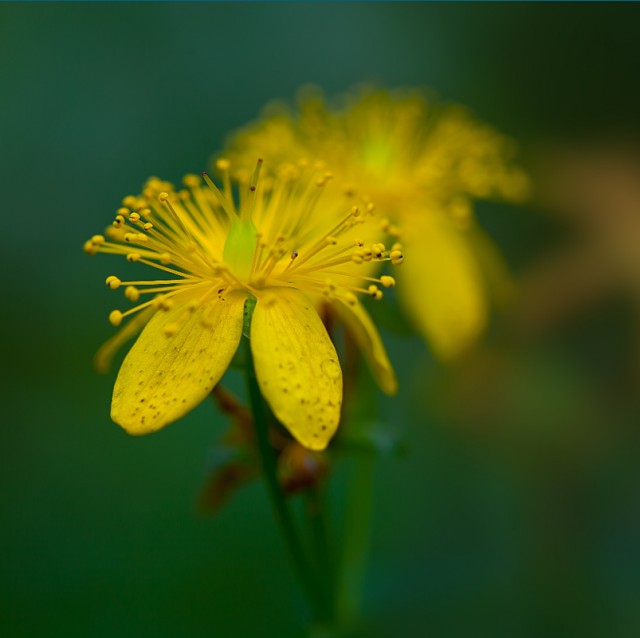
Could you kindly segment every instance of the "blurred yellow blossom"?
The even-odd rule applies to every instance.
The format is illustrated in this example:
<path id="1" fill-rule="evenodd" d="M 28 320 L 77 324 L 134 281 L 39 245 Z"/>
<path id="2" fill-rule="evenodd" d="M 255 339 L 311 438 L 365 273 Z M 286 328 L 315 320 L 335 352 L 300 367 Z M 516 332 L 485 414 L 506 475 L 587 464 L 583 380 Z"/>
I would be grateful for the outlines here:
<path id="1" fill-rule="evenodd" d="M 337 173 L 345 190 L 372 198 L 387 219 L 380 231 L 401 239 L 411 258 L 403 270 L 399 296 L 412 321 L 442 358 L 452 358 L 467 347 L 485 327 L 492 294 L 503 296 L 511 284 L 500 256 L 473 219 L 473 200 L 491 198 L 512 202 L 525 200 L 530 186 L 526 174 L 511 162 L 515 149 L 512 141 L 478 121 L 460 106 L 443 105 L 420 91 L 405 90 L 390 92 L 373 88 L 362 88 L 342 97 L 335 105 L 329 105 L 317 89 L 302 91 L 296 111 L 280 103 L 269 106 L 261 119 L 232 136 L 224 153 L 246 172 L 256 154 L 278 163 L 284 156 L 324 161 Z"/>
<path id="2" fill-rule="evenodd" d="M 122 364 L 114 388 L 111 413 L 113 420 L 133 435 L 156 431 L 185 415 L 210 393 L 230 364 L 242 337 L 247 300 L 256 301 L 250 324 L 251 347 L 259 388 L 275 415 L 300 443 L 311 449 L 324 449 L 338 426 L 342 400 L 342 373 L 336 350 L 314 306 L 317 297 L 341 308 L 357 329 L 357 341 L 368 349 L 365 353 L 382 388 L 392 394 L 396 388 L 395 376 L 376 328 L 356 297 L 359 293 L 382 299 L 382 289 L 396 284 L 391 276 L 371 277 L 366 269 L 369 262 L 401 263 L 404 259 L 399 246 L 388 248 L 378 241 L 365 243 L 374 213 L 373 205 L 328 188 L 331 176 L 319 166 L 281 164 L 260 179 L 261 159 L 247 181 L 233 183 L 227 161 L 218 162 L 224 181 L 221 189 L 207 176 L 186 175 L 183 189 L 151 177 L 140 196 L 127 196 L 105 235 L 96 235 L 85 243 L 85 252 L 115 254 L 152 269 L 155 277 L 127 282 L 112 274 L 105 280 L 109 289 L 123 290 L 126 299 L 138 304 L 126 311 L 113 310 L 109 321 L 118 327 L 126 317 L 133 317 L 97 354 L 98 367 L 105 368 L 116 349 L 140 330 L 144 329 Z"/>

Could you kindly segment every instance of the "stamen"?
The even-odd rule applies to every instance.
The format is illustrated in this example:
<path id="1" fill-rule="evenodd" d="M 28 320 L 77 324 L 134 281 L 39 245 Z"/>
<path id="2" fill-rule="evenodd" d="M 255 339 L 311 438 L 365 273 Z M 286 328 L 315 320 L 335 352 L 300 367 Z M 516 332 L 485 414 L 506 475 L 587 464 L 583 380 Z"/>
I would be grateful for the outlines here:
<path id="1" fill-rule="evenodd" d="M 229 201 L 222 192 L 221 192 L 210 178 L 206 172 L 202 172 L 201 174 L 206 183 L 228 216 L 230 221 L 238 218 L 238 217 L 233 207 L 229 205 Z"/>

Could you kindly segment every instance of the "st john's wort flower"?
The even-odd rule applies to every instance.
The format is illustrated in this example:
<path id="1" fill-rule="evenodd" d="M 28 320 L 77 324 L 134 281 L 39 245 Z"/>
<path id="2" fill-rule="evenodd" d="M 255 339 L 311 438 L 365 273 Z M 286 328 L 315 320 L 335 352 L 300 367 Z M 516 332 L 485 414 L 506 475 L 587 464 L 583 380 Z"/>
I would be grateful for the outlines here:
<path id="1" fill-rule="evenodd" d="M 396 378 L 377 330 L 358 298 L 360 294 L 382 299 L 382 289 L 396 284 L 391 276 L 370 276 L 369 262 L 403 263 L 401 247 L 365 242 L 368 232 L 376 226 L 373 205 L 330 191 L 331 175 L 318 166 L 281 164 L 269 177 L 259 178 L 262 159 L 246 182 L 234 183 L 226 159 L 217 164 L 224 181 L 220 190 L 208 176 L 186 175 L 182 190 L 156 178 L 149 179 L 141 195 L 126 197 L 106 235 L 96 235 L 85 243 L 85 252 L 115 254 L 145 267 L 152 276 L 129 282 L 111 274 L 105 281 L 110 289 L 123 290 L 126 298 L 137 305 L 125 311 L 115 310 L 110 313 L 111 324 L 124 327 L 98 352 L 98 367 L 105 367 L 115 350 L 142 328 L 142 332 L 124 360 L 115 383 L 111 411 L 112 419 L 131 434 L 146 434 L 160 429 L 185 415 L 208 395 L 229 366 L 242 337 L 245 300 L 256 299 L 249 335 L 259 388 L 274 414 L 299 442 L 314 451 L 325 448 L 339 424 L 342 399 L 342 373 L 336 350 L 316 309 L 319 299 L 332 304 L 349 324 L 383 391 L 395 393 Z"/>
<path id="2" fill-rule="evenodd" d="M 327 162 L 345 188 L 372 198 L 382 217 L 388 217 L 386 232 L 400 237 L 411 258 L 400 275 L 399 297 L 408 314 L 437 354 L 446 359 L 455 356 L 475 340 L 487 322 L 492 295 L 498 297 L 509 290 L 510 279 L 498 252 L 474 221 L 472 207 L 474 200 L 486 198 L 518 203 L 527 196 L 528 179 L 521 169 L 513 165 L 514 145 L 509 139 L 472 117 L 463 107 L 443 104 L 419 91 L 388 91 L 366 88 L 347 95 L 330 107 L 316 90 L 302 95 L 297 109 L 291 110 L 285 105 L 272 105 L 260 120 L 239 131 L 229 141 L 225 154 L 238 166 L 247 166 L 256 153 L 275 163 L 286 157 L 316 158 Z"/>

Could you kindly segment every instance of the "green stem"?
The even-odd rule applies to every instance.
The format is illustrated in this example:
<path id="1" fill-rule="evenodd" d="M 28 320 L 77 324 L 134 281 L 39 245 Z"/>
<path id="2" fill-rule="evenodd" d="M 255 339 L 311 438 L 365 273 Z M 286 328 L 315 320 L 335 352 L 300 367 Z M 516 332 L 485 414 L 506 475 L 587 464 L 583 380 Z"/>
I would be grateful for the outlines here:
<path id="1" fill-rule="evenodd" d="M 345 519 L 342 543 L 342 561 L 337 602 L 338 606 L 337 613 L 342 626 L 351 626 L 357 622 L 361 605 L 362 589 L 369 550 L 371 522 L 373 507 L 373 491 L 372 486 L 375 455 L 366 453 L 355 458 L 346 499 Z"/>
<path id="2" fill-rule="evenodd" d="M 266 485 L 274 512 L 286 544 L 297 576 L 312 606 L 315 617 L 323 621 L 326 617 L 326 613 L 322 595 L 314 578 L 301 541 L 298 535 L 289 504 L 280 484 L 277 471 L 277 459 L 269 439 L 270 414 L 260 392 L 255 375 L 249 339 L 245 342 L 246 360 L 246 377 L 248 396 L 254 420 L 256 437 Z"/>
<path id="3" fill-rule="evenodd" d="M 307 489 L 305 494 L 306 498 L 305 509 L 306 517 L 309 523 L 314 549 L 314 553 L 319 585 L 323 598 L 323 604 L 328 616 L 328 620 L 333 620 L 335 612 L 335 577 L 333 560 L 329 540 L 328 528 L 325 516 L 326 509 L 322 490 L 318 485 Z"/>

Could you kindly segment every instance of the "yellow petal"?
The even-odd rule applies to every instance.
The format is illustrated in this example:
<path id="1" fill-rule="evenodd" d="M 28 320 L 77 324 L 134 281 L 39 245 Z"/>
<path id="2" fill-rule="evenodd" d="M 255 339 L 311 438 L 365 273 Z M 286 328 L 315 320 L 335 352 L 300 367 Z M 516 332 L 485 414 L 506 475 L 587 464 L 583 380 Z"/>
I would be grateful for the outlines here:
<path id="1" fill-rule="evenodd" d="M 216 298 L 205 302 L 191 312 L 184 302 L 167 311 L 160 311 L 155 314 L 127 355 L 118 374 L 113 394 L 111 418 L 131 434 L 140 435 L 155 431 L 173 422 L 186 414 L 204 399 L 223 375 L 237 349 L 242 331 L 244 294 L 232 293 L 223 300 Z M 173 337 L 166 334 L 167 327 L 179 327 Z"/>
<path id="2" fill-rule="evenodd" d="M 420 219 L 408 237 L 403 237 L 404 251 L 406 259 L 403 265 L 397 269 L 398 293 L 409 314 L 410 318 L 430 343 L 435 353 L 443 359 L 452 359 L 469 346 L 479 335 L 486 325 L 488 310 L 488 300 L 482 276 L 473 250 L 464 231 L 459 229 L 443 215 L 431 214 Z"/>
<path id="3" fill-rule="evenodd" d="M 262 393 L 277 418 L 301 444 L 310 449 L 320 450 L 325 448 L 338 427 L 342 398 L 342 372 L 334 346 L 311 301 L 299 291 L 289 288 L 278 288 L 258 300 L 253 314 L 251 326 L 251 345 L 258 382 Z"/>
<path id="4" fill-rule="evenodd" d="M 382 390 L 389 395 L 397 393 L 397 382 L 395 373 L 387 355 L 386 350 L 376 327 L 365 308 L 359 303 L 353 305 L 338 301 L 335 305 L 337 312 L 358 345 L 373 374 L 376 381 Z"/>

